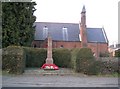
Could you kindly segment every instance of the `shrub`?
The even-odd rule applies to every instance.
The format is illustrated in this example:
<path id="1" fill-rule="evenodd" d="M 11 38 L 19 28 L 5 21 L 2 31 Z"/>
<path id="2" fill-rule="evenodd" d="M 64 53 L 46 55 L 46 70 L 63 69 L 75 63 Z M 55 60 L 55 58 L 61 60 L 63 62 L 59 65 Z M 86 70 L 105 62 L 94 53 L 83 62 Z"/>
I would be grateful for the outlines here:
<path id="1" fill-rule="evenodd" d="M 70 50 L 61 48 L 59 49 L 53 49 L 53 59 L 55 64 L 60 67 L 71 68 L 75 69 L 77 72 L 81 72 L 87 74 L 99 74 L 97 73 L 104 74 L 111 74 L 117 72 L 119 72 L 120 70 L 120 62 L 117 57 L 115 59 L 108 57 L 100 58 L 99 61 L 96 61 L 93 56 L 91 49 L 87 48 L 75 49 Z M 24 72 L 25 65 L 27 67 L 40 67 L 44 64 L 47 57 L 47 50 L 42 48 L 38 48 L 22 47 L 24 48 L 17 46 L 10 46 L 8 47 L 3 49 L 3 52 L 2 57 L 3 55 L 2 62 L 2 68 L 3 70 L 7 70 L 9 73 L 20 74 Z"/>
<path id="2" fill-rule="evenodd" d="M 101 65 L 101 61 L 98 61 L 96 60 L 92 62 L 94 63 L 89 66 L 87 74 L 92 75 L 96 75 L 100 74 Z"/>
<path id="3" fill-rule="evenodd" d="M 10 46 L 8 47 L 3 49 L 2 60 L 2 69 L 8 71 L 8 73 L 11 73 L 20 74 L 24 72 L 25 64 L 25 55 L 24 51 L 21 47 L 15 46 Z"/>
<path id="4" fill-rule="evenodd" d="M 66 49 L 59 48 L 61 49 L 53 49 L 53 59 L 55 64 L 60 67 L 70 68 L 71 57 L 71 53 L 70 50 Z"/>
<path id="5" fill-rule="evenodd" d="M 47 57 L 47 49 L 40 48 L 36 48 L 24 47 L 24 49 L 26 53 L 26 67 L 40 67 L 44 64 Z M 66 68 L 70 67 L 71 54 L 69 50 L 67 49 L 53 49 L 53 53 L 52 51 L 53 55 L 53 61 L 57 66 L 62 67 L 68 67 Z"/>
<path id="6" fill-rule="evenodd" d="M 91 49 L 87 48 L 81 48 L 77 54 L 76 63 L 76 71 L 78 72 L 82 72 L 86 74 L 91 74 L 96 71 L 90 71 L 90 68 L 91 70 L 94 66 L 93 67 L 94 63 L 95 60 L 92 52 Z"/>
<path id="7" fill-rule="evenodd" d="M 119 49 L 115 51 L 115 57 L 120 57 L 120 49 Z"/>
<path id="8" fill-rule="evenodd" d="M 109 57 L 110 55 L 110 53 L 106 52 L 101 52 L 99 56 L 102 57 Z"/>
<path id="9" fill-rule="evenodd" d="M 118 71 L 117 71 L 120 75 L 120 60 L 118 60 Z"/>
<path id="10" fill-rule="evenodd" d="M 78 53 L 80 49 L 72 49 L 71 52 L 71 60 L 70 65 L 72 69 L 76 69 L 76 61 L 77 53 Z"/>
<path id="11" fill-rule="evenodd" d="M 47 53 L 46 49 L 40 48 L 34 48 L 28 47 L 24 47 L 24 49 L 26 53 L 26 67 L 40 67 L 44 64 L 47 57 Z"/>
<path id="12" fill-rule="evenodd" d="M 101 74 L 111 74 L 119 71 L 118 66 L 118 60 L 113 58 L 114 59 L 109 58 L 105 59 L 107 58 L 101 58 L 100 62 L 101 60 L 100 70 Z"/>

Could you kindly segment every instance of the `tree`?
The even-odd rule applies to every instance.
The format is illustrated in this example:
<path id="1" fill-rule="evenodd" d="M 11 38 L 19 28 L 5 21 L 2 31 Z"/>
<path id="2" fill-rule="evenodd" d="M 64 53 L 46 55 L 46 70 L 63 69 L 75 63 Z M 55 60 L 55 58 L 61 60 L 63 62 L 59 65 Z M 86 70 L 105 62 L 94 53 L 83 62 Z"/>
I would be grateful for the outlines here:
<path id="1" fill-rule="evenodd" d="M 10 45 L 26 46 L 30 46 L 32 41 L 33 41 L 34 37 L 34 33 L 35 29 L 34 23 L 36 19 L 36 18 L 33 14 L 35 10 L 36 10 L 34 6 L 37 4 L 34 2 L 2 2 L 2 19 L 3 17 L 2 22 L 2 47 L 6 47 Z"/>
<path id="2" fill-rule="evenodd" d="M 0 50 L 2 47 L 2 3 L 0 1 Z"/>
<path id="3" fill-rule="evenodd" d="M 115 57 L 120 57 L 120 49 L 119 49 L 115 51 Z"/>

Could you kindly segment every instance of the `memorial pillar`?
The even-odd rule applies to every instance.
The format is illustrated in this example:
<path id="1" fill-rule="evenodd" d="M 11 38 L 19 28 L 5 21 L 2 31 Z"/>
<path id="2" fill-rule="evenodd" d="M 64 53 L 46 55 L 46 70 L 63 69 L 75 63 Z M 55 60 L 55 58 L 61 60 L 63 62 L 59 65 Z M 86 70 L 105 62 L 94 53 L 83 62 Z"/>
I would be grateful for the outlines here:
<path id="1" fill-rule="evenodd" d="M 47 53 L 46 64 L 53 64 L 52 51 L 52 39 L 48 34 L 48 42 Z"/>

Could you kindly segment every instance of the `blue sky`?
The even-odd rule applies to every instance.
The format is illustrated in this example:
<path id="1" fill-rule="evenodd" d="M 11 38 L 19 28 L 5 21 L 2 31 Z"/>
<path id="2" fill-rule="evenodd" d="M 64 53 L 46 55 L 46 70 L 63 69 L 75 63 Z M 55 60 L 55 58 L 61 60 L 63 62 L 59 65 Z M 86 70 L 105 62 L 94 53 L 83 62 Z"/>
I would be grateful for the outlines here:
<path id="1" fill-rule="evenodd" d="M 80 21 L 81 13 L 80 15 L 82 8 L 84 4 L 86 8 L 86 21 L 87 27 L 104 27 L 105 30 L 109 41 L 109 44 L 117 43 L 118 39 L 118 1 L 120 0 L 34 0 L 37 4 L 36 9 L 37 9 L 34 14 L 37 18 L 36 22 L 56 22 L 73 23 L 79 23 Z"/>

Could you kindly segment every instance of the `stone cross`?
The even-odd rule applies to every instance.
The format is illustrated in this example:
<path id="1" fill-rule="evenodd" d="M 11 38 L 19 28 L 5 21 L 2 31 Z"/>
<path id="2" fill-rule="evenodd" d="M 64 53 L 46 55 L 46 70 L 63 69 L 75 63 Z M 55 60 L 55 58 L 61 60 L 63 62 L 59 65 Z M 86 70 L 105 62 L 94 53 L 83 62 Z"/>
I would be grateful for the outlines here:
<path id="1" fill-rule="evenodd" d="M 46 64 L 53 64 L 52 51 L 52 39 L 48 33 L 48 42 L 47 53 Z"/>

